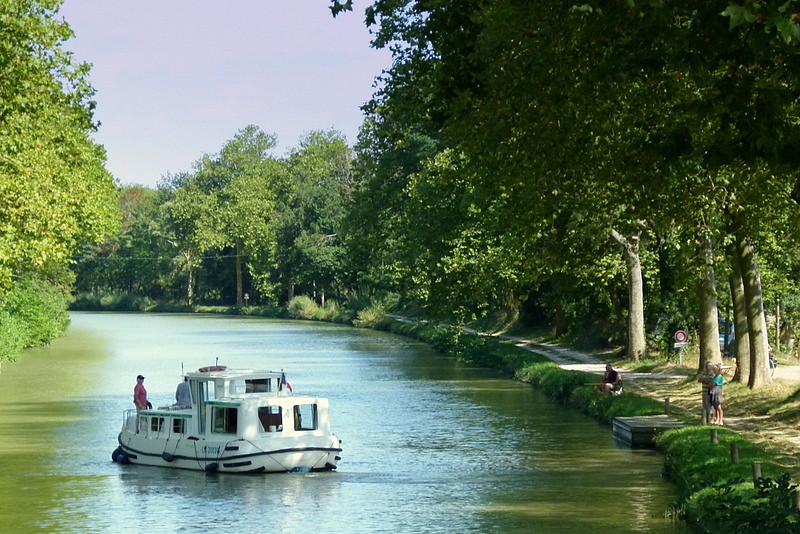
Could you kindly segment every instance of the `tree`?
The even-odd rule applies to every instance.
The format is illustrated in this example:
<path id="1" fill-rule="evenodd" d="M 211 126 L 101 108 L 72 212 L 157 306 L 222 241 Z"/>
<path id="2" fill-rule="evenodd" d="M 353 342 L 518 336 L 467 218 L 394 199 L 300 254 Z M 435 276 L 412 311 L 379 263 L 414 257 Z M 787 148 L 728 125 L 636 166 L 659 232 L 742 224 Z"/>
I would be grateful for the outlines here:
<path id="1" fill-rule="evenodd" d="M 327 289 L 342 293 L 344 250 L 341 236 L 343 220 L 352 203 L 353 186 L 352 165 L 353 154 L 342 135 L 335 131 L 312 131 L 303 136 L 298 147 L 291 152 L 286 162 L 290 188 L 279 207 L 278 242 L 277 252 L 279 277 L 289 300 L 294 296 L 295 286 L 301 284 L 306 292 L 318 291 L 323 306 Z"/>
<path id="2" fill-rule="evenodd" d="M 254 125 L 248 125 L 227 142 L 216 156 L 204 156 L 197 165 L 197 170 L 193 179 L 202 194 L 206 195 L 206 221 L 214 231 L 207 234 L 210 240 L 208 244 L 221 249 L 232 248 L 235 262 L 235 303 L 242 306 L 244 290 L 244 267 L 246 261 L 252 275 L 253 271 L 266 272 L 266 265 L 272 260 L 275 249 L 275 216 L 276 198 L 283 185 L 281 180 L 282 172 L 280 164 L 268 154 L 277 144 L 275 134 L 266 134 Z M 256 290 L 271 297 L 271 285 L 263 278 L 255 278 Z M 257 263 L 262 268 L 256 269 Z"/>
<path id="3" fill-rule="evenodd" d="M 20 271 L 43 272 L 55 265 L 66 265 L 79 244 L 98 241 L 116 227 L 116 207 L 114 180 L 104 168 L 105 152 L 88 137 L 95 127 L 92 121 L 93 91 L 87 80 L 88 65 L 74 63 L 70 54 L 61 48 L 62 43 L 73 35 L 68 25 L 55 19 L 60 1 L 2 0 L 0 4 L 0 20 L 5 33 L 0 45 L 0 226 L 0 290 L 7 290 L 12 282 L 12 274 Z"/>
<path id="4" fill-rule="evenodd" d="M 140 186 L 128 186 L 120 189 L 119 200 L 119 210 L 121 217 L 120 231 L 114 236 L 106 239 L 98 245 L 88 245 L 82 248 L 76 260 L 74 270 L 77 277 L 75 291 L 90 293 L 97 291 L 104 291 L 133 294 L 156 298 L 161 296 L 164 273 L 168 272 L 170 261 L 162 259 L 164 251 L 160 245 L 157 214 L 161 200 L 159 192 Z"/>
<path id="5" fill-rule="evenodd" d="M 196 272 L 200 268 L 202 255 L 221 239 L 216 232 L 213 224 L 213 217 L 216 207 L 213 201 L 198 185 L 191 174 L 182 173 L 177 175 L 166 175 L 159 184 L 159 189 L 162 193 L 162 202 L 159 207 L 158 218 L 158 237 L 167 245 L 163 248 L 173 254 L 177 253 L 180 260 L 173 263 L 177 273 L 185 276 L 183 296 L 187 305 L 195 304 Z"/>
<path id="6" fill-rule="evenodd" d="M 73 254 L 83 243 L 96 243 L 114 230 L 118 222 L 115 185 L 111 176 L 104 168 L 105 151 L 89 139 L 93 129 L 93 90 L 87 81 L 88 65 L 75 63 L 61 45 L 73 34 L 68 25 L 55 19 L 60 2 L 56 0 L 0 0 L 0 25 L 4 33 L 0 41 L 0 324 L 0 344 L 8 347 L 0 352 L 0 360 L 13 359 L 22 347 L 45 342 L 66 326 L 65 305 L 74 276 L 67 270 Z"/>

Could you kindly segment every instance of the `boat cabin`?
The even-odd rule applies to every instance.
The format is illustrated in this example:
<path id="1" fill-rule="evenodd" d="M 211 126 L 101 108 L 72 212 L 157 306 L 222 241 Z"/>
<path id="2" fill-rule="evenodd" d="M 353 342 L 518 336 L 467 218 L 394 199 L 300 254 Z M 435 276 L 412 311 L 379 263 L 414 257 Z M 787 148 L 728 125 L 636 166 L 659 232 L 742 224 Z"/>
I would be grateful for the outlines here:
<path id="1" fill-rule="evenodd" d="M 192 400 L 192 406 L 175 405 L 140 411 L 139 432 L 153 438 L 175 439 L 212 434 L 221 437 L 251 439 L 269 434 L 293 434 L 323 430 L 328 432 L 328 399 L 313 397 L 289 396 L 283 372 L 237 370 L 215 367 L 187 373 Z"/>

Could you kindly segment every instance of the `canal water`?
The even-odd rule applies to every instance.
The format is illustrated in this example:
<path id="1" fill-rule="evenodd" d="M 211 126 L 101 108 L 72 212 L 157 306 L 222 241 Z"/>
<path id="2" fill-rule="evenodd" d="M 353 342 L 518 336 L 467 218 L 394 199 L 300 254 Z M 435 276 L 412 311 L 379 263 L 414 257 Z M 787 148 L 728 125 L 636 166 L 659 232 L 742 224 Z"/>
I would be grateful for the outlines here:
<path id="1" fill-rule="evenodd" d="M 572 411 L 555 405 L 527 385 L 502 378 L 491 371 L 467 367 L 435 353 L 423 344 L 390 334 L 326 324 L 221 316 L 75 313 L 67 335 L 47 347 L 27 351 L 19 362 L 3 365 L 0 377 L 0 522 L 3 532 L 211 532 L 278 531 L 286 533 L 414 533 L 615 532 L 680 533 L 687 529 L 667 518 L 676 498 L 674 488 L 660 477 L 662 458 L 654 452 L 615 448 L 609 428 Z M 217 363 L 231 367 L 284 369 L 295 392 L 330 397 L 333 429 L 344 443 L 337 473 L 298 473 L 252 476 L 213 474 L 116 464 L 111 461 L 124 410 L 131 408 L 136 374 L 143 374 L 153 405 L 171 404 L 182 372 Z"/>

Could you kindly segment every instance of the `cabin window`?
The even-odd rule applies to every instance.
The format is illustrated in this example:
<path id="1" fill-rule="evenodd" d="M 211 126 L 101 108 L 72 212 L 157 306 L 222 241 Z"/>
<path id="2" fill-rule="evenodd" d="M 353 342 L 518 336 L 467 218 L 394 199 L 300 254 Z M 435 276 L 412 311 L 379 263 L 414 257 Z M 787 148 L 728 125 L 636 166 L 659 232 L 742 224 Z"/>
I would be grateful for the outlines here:
<path id="1" fill-rule="evenodd" d="M 238 409 L 231 407 L 220 407 L 214 406 L 212 409 L 212 428 L 214 433 L 236 434 L 238 422 Z"/>
<path id="2" fill-rule="evenodd" d="M 185 420 L 182 418 L 176 418 L 172 420 L 172 434 L 183 434 L 185 430 L 184 431 L 185 425 Z"/>
<path id="3" fill-rule="evenodd" d="M 228 385 L 229 391 L 230 396 L 237 396 L 249 392 L 247 389 L 247 385 L 245 380 L 231 380 Z"/>
<path id="4" fill-rule="evenodd" d="M 262 428 L 262 432 L 283 432 L 282 407 L 278 406 L 261 406 L 258 411 L 258 415 Z"/>
<path id="5" fill-rule="evenodd" d="M 294 429 L 298 431 L 309 431 L 318 429 L 317 410 L 317 404 L 302 404 L 294 406 Z"/>
<path id="6" fill-rule="evenodd" d="M 216 397 L 216 391 L 213 382 L 201 382 L 199 385 L 201 398 L 207 401 L 213 401 Z"/>
<path id="7" fill-rule="evenodd" d="M 258 393 L 271 392 L 271 380 L 266 378 L 264 379 L 257 379 L 245 380 L 246 387 L 245 392 L 248 393 Z"/>
<path id="8" fill-rule="evenodd" d="M 165 418 L 161 417 L 154 417 L 150 416 L 150 431 L 156 433 L 160 433 L 164 428 Z"/>

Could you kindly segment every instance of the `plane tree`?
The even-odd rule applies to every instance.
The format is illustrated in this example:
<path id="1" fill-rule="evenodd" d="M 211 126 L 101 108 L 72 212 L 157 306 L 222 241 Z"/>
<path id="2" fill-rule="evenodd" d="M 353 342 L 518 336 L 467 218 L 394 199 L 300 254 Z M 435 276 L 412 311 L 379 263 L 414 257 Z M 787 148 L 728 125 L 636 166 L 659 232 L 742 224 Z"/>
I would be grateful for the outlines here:
<path id="1" fill-rule="evenodd" d="M 289 301 L 294 295 L 297 287 L 307 293 L 318 293 L 320 303 L 324 306 L 326 293 L 342 294 L 344 273 L 344 247 L 341 235 L 343 220 L 352 203 L 353 185 L 352 152 L 341 132 L 331 131 L 311 131 L 302 137 L 298 147 L 292 150 L 285 162 L 288 188 L 278 202 L 277 247 L 276 253 L 277 275 Z"/>
<path id="2" fill-rule="evenodd" d="M 267 277 L 275 252 L 276 199 L 283 185 L 281 163 L 269 154 L 278 142 L 275 135 L 266 133 L 256 126 L 249 124 L 224 145 L 218 154 L 204 156 L 198 161 L 192 180 L 198 194 L 205 196 L 203 203 L 205 219 L 210 229 L 207 233 L 210 247 L 222 252 L 229 251 L 234 260 L 235 286 L 235 303 L 242 306 L 245 290 L 244 285 L 245 267 L 257 292 L 266 297 L 271 297 L 274 290 Z"/>
<path id="3" fill-rule="evenodd" d="M 77 62 L 62 46 L 72 35 L 71 27 L 57 18 L 58 0 L 1 0 L 0 5 L 0 27 L 4 28 L 0 46 L 0 345 L 7 346 L 0 351 L 0 360 L 13 359 L 20 348 L 44 341 L 41 337 L 28 335 L 32 331 L 53 331 L 54 324 L 63 329 L 64 306 L 73 278 L 68 268 L 74 253 L 83 243 L 96 243 L 114 231 L 118 222 L 115 183 L 105 168 L 105 150 L 90 139 L 96 127 L 93 117 L 93 90 L 88 81 L 89 65 Z M 42 300 L 49 292 L 62 294 L 60 299 Z M 22 300 L 26 303 L 21 306 L 13 304 Z M 30 324 L 43 321 L 51 324 Z"/>
<path id="4" fill-rule="evenodd" d="M 9 290 L 13 276 L 21 271 L 44 273 L 56 266 L 66 266 L 77 247 L 84 242 L 97 242 L 114 229 L 117 222 L 116 192 L 113 177 L 104 169 L 105 151 L 89 138 L 97 126 L 93 121 L 93 90 L 87 79 L 89 65 L 75 62 L 71 55 L 62 48 L 63 42 L 73 35 L 70 26 L 56 18 L 59 2 L 27 0 L 19 1 L 3 0 L 0 4 L 0 20 L 5 34 L 0 43 L 0 290 Z"/>

